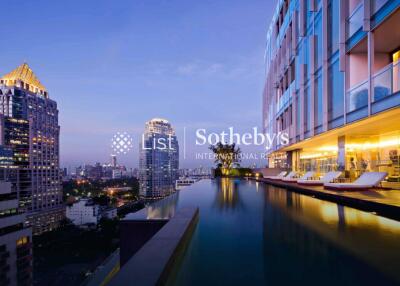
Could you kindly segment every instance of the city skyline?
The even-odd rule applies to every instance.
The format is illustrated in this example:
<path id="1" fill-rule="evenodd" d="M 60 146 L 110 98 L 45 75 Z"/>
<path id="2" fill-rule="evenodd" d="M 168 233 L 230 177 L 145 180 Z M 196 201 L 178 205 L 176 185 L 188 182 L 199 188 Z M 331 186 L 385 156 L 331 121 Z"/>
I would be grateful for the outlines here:
<path id="1" fill-rule="evenodd" d="M 0 72 L 0 285 L 126 286 L 169 285 L 175 286 L 234 285 L 316 285 L 323 283 L 327 285 L 400 285 L 400 113 L 400 0 L 203 0 L 137 0 L 37 1 L 15 0 L 5 6 Z"/>
<path id="2" fill-rule="evenodd" d="M 261 95 L 264 72 L 263 61 L 267 26 L 270 16 L 275 7 L 276 1 L 253 1 L 249 4 L 238 1 L 205 2 L 187 3 L 183 1 L 165 1 L 154 3 L 146 1 L 121 1 L 118 6 L 96 1 L 95 11 L 90 2 L 79 3 L 79 11 L 75 10 L 77 1 L 62 4 L 46 1 L 37 3 L 10 3 L 4 21 L 6 30 L 23 30 L 26 36 L 22 37 L 12 33 L 8 39 L 15 45 L 2 48 L 0 74 L 3 75 L 25 61 L 29 64 L 60 105 L 61 145 L 61 166 L 76 166 L 86 162 L 106 161 L 111 153 L 110 141 L 115 132 L 128 132 L 134 139 L 134 150 L 126 156 L 120 156 L 119 161 L 130 167 L 138 167 L 138 146 L 144 123 L 154 117 L 165 117 L 174 123 L 179 141 L 183 139 L 183 127 L 213 129 L 220 131 L 231 126 L 240 126 L 244 131 L 256 126 L 261 127 L 261 115 L 253 110 L 261 110 Z M 206 165 L 207 161 L 198 162 L 191 157 L 181 161 L 183 167 Z M 23 22 L 17 22 L 11 20 L 12 11 L 26 15 Z M 29 11 L 43 11 L 46 16 L 46 21 Z M 27 36 L 31 44 L 31 49 L 22 48 Z M 257 96 L 260 101 L 248 101 L 244 98 Z"/>

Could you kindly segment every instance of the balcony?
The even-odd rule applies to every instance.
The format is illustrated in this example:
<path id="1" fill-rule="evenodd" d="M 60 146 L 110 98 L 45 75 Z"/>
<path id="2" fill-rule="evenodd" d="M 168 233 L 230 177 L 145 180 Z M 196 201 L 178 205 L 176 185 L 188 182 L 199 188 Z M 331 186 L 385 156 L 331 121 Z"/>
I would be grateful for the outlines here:
<path id="1" fill-rule="evenodd" d="M 297 2 L 298 1 L 290 1 L 289 5 L 288 10 L 285 15 L 282 24 L 278 33 L 277 38 L 276 46 L 279 47 L 281 44 L 287 31 L 287 29 L 291 20 L 293 11 L 295 10 L 295 6 Z"/>
<path id="2" fill-rule="evenodd" d="M 292 97 L 292 91 L 294 91 L 294 85 L 295 81 L 293 81 L 283 94 L 278 100 L 277 109 L 277 115 L 278 115 L 286 109 L 289 105 L 291 101 Z"/>
<path id="3" fill-rule="evenodd" d="M 390 64 L 373 76 L 372 81 L 374 89 L 374 96 L 372 102 L 378 101 L 388 97 L 400 90 L 400 76 L 399 72 L 400 66 L 400 62 L 395 63 Z"/>
<path id="4" fill-rule="evenodd" d="M 371 7 L 372 15 L 373 15 L 377 12 L 388 2 L 390 1 L 388 0 L 372 0 L 371 3 Z"/>
<path id="5" fill-rule="evenodd" d="M 372 114 L 389 108 L 398 105 L 398 98 L 393 98 L 393 101 L 388 99 L 400 91 L 400 61 L 388 65 L 376 73 L 372 78 L 373 96 L 371 102 L 373 104 L 372 109 Z M 351 88 L 346 94 L 346 113 L 353 113 L 358 112 L 358 115 L 356 119 L 366 116 L 365 112 L 368 105 L 368 80 L 366 80 Z"/>
<path id="6" fill-rule="evenodd" d="M 364 17 L 363 8 L 363 2 L 361 2 L 354 10 L 350 15 L 348 19 L 347 20 L 347 38 L 351 38 L 355 33 L 361 29 L 362 29 L 363 23 L 363 15 Z"/>
<path id="7" fill-rule="evenodd" d="M 346 112 L 349 113 L 363 108 L 367 106 L 368 104 L 368 82 L 367 80 L 363 82 L 350 89 L 346 94 Z"/>

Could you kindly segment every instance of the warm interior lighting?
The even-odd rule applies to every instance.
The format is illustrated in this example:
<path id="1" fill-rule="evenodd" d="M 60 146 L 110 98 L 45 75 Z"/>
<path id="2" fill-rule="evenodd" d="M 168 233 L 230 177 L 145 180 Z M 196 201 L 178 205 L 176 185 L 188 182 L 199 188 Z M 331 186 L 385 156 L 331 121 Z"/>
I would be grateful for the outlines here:
<path id="1" fill-rule="evenodd" d="M 400 58 L 400 50 L 397 50 L 399 51 L 394 52 L 392 56 L 393 62 L 394 63 L 396 63 Z"/>
<path id="2" fill-rule="evenodd" d="M 366 150 L 380 148 L 388 147 L 393 146 L 399 146 L 400 144 L 400 138 L 395 138 L 397 139 L 394 139 L 382 141 L 375 143 L 365 142 L 367 143 L 354 143 L 346 144 L 346 149 L 350 151 L 351 150 Z"/>

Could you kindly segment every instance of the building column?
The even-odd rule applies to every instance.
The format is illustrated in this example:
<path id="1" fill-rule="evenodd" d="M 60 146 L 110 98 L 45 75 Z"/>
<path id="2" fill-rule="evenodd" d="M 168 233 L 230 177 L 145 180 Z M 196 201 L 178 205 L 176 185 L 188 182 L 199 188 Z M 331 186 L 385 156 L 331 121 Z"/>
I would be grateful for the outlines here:
<path id="1" fill-rule="evenodd" d="M 300 110 L 297 111 L 300 112 L 300 140 L 304 140 L 305 126 L 305 115 L 306 115 L 304 111 L 305 111 L 305 94 L 304 96 L 305 88 L 305 78 L 306 68 L 304 64 L 301 64 L 300 67 L 300 87 L 299 92 L 300 106 Z"/>
<path id="2" fill-rule="evenodd" d="M 346 166 L 346 151 L 345 147 L 346 147 L 345 136 L 343 135 L 344 136 L 339 136 L 337 140 L 338 151 L 337 156 L 337 160 L 338 170 L 340 171 L 344 171 Z"/>
<path id="3" fill-rule="evenodd" d="M 305 28 L 306 22 L 306 18 L 305 20 L 306 14 L 306 10 L 305 12 L 306 5 L 305 1 L 309 1 L 307 0 L 300 0 L 299 7 L 299 31 L 300 37 L 304 37 L 306 34 L 306 26 Z"/>
<path id="4" fill-rule="evenodd" d="M 340 0 L 340 14 L 339 45 L 339 71 L 344 72 L 344 92 L 343 103 L 344 111 L 343 115 L 344 119 L 344 124 L 348 123 L 347 122 L 347 93 L 349 81 L 349 73 L 345 71 L 347 70 L 348 55 L 346 53 L 346 20 L 348 16 L 348 0 Z"/>
<path id="5" fill-rule="evenodd" d="M 315 56 L 316 36 L 314 35 L 310 37 L 309 43 L 310 51 L 310 85 L 309 84 L 310 92 L 310 100 L 311 106 L 309 106 L 310 118 L 310 137 L 314 136 L 315 124 Z"/>
<path id="6" fill-rule="evenodd" d="M 370 116 L 372 112 L 371 107 L 372 101 L 373 103 L 374 93 L 373 81 L 372 79 L 373 75 L 374 59 L 374 33 L 371 31 L 369 31 L 367 36 L 368 46 L 368 115 Z"/>
<path id="7" fill-rule="evenodd" d="M 369 0 L 363 0 L 363 6 L 364 10 L 363 12 L 364 16 L 363 21 L 363 30 L 367 32 L 367 37 L 368 55 L 368 115 L 371 115 L 371 104 L 373 100 L 374 96 L 374 90 L 372 81 L 374 61 L 374 35 L 372 31 L 371 30 L 370 18 L 371 14 L 371 1 Z"/>
<path id="8" fill-rule="evenodd" d="M 323 132 L 328 131 L 329 113 L 329 107 L 328 74 L 328 48 L 327 50 L 328 44 L 328 23 L 327 19 L 328 11 L 328 0 L 323 0 L 322 5 L 322 16 L 323 44 L 323 53 L 322 58 L 323 56 L 322 69 L 323 73 L 322 80 L 323 80 L 322 84 L 322 88 L 323 96 L 322 94 L 323 104 Z"/>

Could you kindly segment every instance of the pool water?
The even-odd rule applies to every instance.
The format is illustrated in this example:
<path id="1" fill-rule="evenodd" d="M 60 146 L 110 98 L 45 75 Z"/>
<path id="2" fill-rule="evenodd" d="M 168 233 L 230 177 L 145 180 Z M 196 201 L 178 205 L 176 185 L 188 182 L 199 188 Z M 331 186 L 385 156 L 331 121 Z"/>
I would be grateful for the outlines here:
<path id="1" fill-rule="evenodd" d="M 171 216 L 177 208 L 185 206 L 198 206 L 200 210 L 198 223 L 192 237 L 169 285 L 344 285 L 398 285 L 400 281 L 400 222 L 329 202 L 291 192 L 284 189 L 252 181 L 233 179 L 221 179 L 217 180 L 203 180 L 182 190 L 148 209 L 150 216 Z"/>

